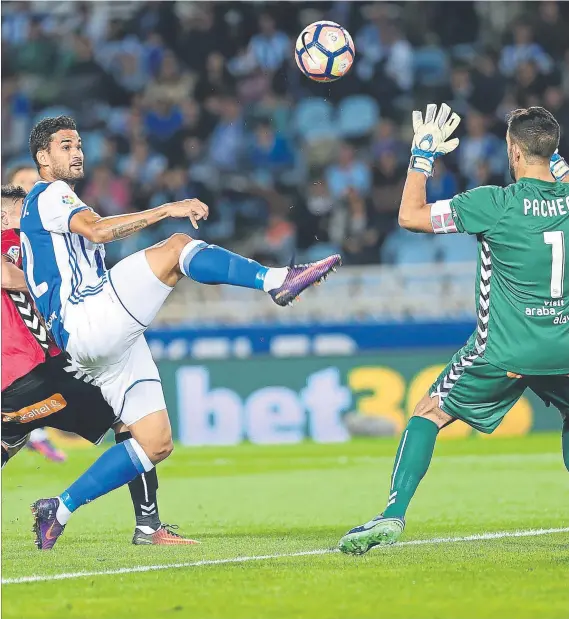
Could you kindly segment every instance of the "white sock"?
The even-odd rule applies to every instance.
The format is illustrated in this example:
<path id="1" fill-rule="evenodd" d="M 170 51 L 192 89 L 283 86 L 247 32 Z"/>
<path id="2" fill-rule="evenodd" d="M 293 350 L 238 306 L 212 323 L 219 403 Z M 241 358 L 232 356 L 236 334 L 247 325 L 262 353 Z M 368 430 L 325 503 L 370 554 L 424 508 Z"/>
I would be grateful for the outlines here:
<path id="1" fill-rule="evenodd" d="M 288 267 L 284 267 L 280 268 L 269 268 L 265 276 L 263 283 L 263 288 L 265 292 L 268 292 L 279 287 L 283 284 L 288 273 L 289 269 Z"/>
<path id="2" fill-rule="evenodd" d="M 47 439 L 47 435 L 46 431 L 42 428 L 38 428 L 38 429 L 33 430 L 30 435 L 30 440 L 35 442 L 39 442 L 43 441 Z"/>
<path id="3" fill-rule="evenodd" d="M 69 509 L 68 509 L 60 498 L 58 498 L 59 504 L 56 513 L 56 517 L 58 521 L 61 525 L 66 525 L 72 514 Z"/>
<path id="4" fill-rule="evenodd" d="M 142 525 L 138 525 L 135 527 L 143 533 L 148 534 L 152 534 L 158 530 L 153 528 L 149 526 Z"/>

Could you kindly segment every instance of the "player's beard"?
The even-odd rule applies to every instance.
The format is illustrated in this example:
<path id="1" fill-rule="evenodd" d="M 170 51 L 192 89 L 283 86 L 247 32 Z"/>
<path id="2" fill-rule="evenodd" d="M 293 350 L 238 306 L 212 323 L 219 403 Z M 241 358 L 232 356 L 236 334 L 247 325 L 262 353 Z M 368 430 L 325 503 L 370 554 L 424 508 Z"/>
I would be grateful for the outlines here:
<path id="1" fill-rule="evenodd" d="M 66 182 L 71 185 L 84 178 L 84 170 L 83 166 L 79 167 L 71 167 L 66 168 L 62 166 L 58 166 L 54 165 L 53 170 L 54 176 L 58 179 Z"/>

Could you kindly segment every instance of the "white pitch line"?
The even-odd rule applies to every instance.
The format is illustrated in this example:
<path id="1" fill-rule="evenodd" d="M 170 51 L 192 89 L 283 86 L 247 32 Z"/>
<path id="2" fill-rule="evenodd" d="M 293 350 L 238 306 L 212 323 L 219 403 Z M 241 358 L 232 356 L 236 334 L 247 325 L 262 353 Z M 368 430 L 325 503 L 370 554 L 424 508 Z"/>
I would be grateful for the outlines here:
<path id="1" fill-rule="evenodd" d="M 64 573 L 49 575 L 37 575 L 2 579 L 2 585 L 52 581 L 72 579 L 87 577 L 116 575 L 147 572 L 160 570 L 188 568 L 215 565 L 237 563 L 275 559 L 329 554 L 339 552 L 337 549 L 318 549 L 316 550 L 277 554 L 239 557 L 191 562 L 157 565 L 140 566 L 98 571 Z M 569 533 L 569 527 L 561 528 L 537 529 L 476 534 L 462 537 L 450 537 L 414 540 L 397 543 L 389 548 L 396 548 L 404 546 L 451 543 L 509 538 L 529 537 L 560 533 Z M 376 551 L 386 549 L 377 547 Z"/>

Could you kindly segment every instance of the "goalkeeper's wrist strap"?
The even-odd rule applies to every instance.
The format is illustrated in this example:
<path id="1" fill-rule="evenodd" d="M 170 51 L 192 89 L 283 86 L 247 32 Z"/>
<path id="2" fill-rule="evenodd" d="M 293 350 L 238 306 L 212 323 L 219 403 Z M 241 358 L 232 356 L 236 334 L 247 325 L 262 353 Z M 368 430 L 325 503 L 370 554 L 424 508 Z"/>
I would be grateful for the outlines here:
<path id="1" fill-rule="evenodd" d="M 550 166 L 551 173 L 557 181 L 561 181 L 569 172 L 569 166 L 564 158 L 560 157 L 555 163 Z"/>
<path id="2" fill-rule="evenodd" d="M 434 162 L 429 158 L 422 156 L 413 155 L 410 160 L 410 169 L 420 172 L 424 173 L 428 177 L 432 175 L 433 171 L 433 166 Z"/>

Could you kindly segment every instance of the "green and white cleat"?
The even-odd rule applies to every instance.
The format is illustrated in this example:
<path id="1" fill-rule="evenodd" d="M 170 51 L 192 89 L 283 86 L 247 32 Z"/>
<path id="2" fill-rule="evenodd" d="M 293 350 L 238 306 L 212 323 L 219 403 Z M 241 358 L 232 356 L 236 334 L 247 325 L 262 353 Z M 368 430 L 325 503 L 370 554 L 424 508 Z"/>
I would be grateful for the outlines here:
<path id="1" fill-rule="evenodd" d="M 386 518 L 382 514 L 364 524 L 353 528 L 343 536 L 338 545 L 340 551 L 346 554 L 362 555 L 375 546 L 380 545 L 390 545 L 396 543 L 399 539 L 403 532 L 405 527 L 405 522 L 404 518 Z"/>

